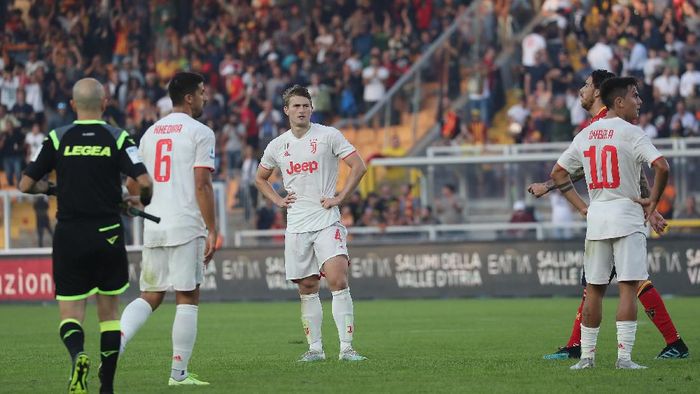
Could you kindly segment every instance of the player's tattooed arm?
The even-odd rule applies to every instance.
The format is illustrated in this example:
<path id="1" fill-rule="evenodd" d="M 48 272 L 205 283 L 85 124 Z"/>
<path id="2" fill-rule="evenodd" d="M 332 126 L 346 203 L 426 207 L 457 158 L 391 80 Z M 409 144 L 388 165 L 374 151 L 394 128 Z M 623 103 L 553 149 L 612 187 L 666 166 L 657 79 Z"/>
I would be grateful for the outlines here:
<path id="1" fill-rule="evenodd" d="M 645 174 L 643 170 L 640 173 L 640 192 L 641 198 L 646 198 L 650 197 L 651 193 L 651 192 L 648 181 Z"/>
<path id="2" fill-rule="evenodd" d="M 528 188 L 528 192 L 538 198 L 558 188 L 554 180 L 550 179 L 543 183 L 535 183 L 531 184 Z M 571 181 L 573 183 L 577 182 L 585 177 L 585 173 L 582 167 L 570 175 Z"/>

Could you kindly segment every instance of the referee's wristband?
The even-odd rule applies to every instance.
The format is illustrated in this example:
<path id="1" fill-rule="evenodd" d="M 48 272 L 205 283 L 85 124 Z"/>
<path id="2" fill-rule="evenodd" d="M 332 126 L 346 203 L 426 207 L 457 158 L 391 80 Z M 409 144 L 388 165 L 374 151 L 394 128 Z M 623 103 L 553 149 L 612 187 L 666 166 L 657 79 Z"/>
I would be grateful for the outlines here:
<path id="1" fill-rule="evenodd" d="M 49 182 L 48 185 L 46 193 L 45 193 L 47 196 L 56 195 L 57 191 L 57 188 L 55 184 Z"/>

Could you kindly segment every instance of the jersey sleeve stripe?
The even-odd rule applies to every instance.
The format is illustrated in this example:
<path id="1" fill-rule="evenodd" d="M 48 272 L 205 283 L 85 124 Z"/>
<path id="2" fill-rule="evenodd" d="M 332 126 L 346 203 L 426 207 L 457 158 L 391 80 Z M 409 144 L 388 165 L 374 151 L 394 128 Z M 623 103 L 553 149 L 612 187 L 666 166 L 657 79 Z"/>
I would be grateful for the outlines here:
<path id="1" fill-rule="evenodd" d="M 124 143 L 124 142 L 129 135 L 128 132 L 124 131 L 122 131 L 116 143 L 117 147 L 117 149 L 121 149 Z"/>
<path id="2" fill-rule="evenodd" d="M 266 166 L 261 163 L 260 162 L 259 167 L 261 167 L 267 170 L 271 170 L 271 169 L 266 167 Z"/>
<path id="3" fill-rule="evenodd" d="M 354 154 L 358 152 L 355 150 L 353 150 L 353 151 L 349 153 L 341 159 L 344 160 Z"/>
<path id="4" fill-rule="evenodd" d="M 55 130 L 51 130 L 51 131 L 49 134 L 49 136 L 56 151 L 60 150 L 59 149 L 59 140 L 57 136 L 57 134 Z"/>
<path id="5" fill-rule="evenodd" d="M 210 166 L 195 166 L 192 168 L 204 168 L 208 169 L 212 172 L 216 171 L 215 170 L 215 168 Z"/>
<path id="6" fill-rule="evenodd" d="M 654 163 L 659 160 L 664 158 L 664 156 L 662 155 L 660 155 L 650 162 L 650 167 L 653 166 Z"/>

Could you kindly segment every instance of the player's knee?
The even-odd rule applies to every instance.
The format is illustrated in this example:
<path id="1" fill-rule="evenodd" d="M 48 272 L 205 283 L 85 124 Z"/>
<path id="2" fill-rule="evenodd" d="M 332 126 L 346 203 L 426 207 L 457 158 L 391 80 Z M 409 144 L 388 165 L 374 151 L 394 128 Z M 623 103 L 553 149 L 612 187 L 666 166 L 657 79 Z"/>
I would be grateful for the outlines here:
<path id="1" fill-rule="evenodd" d="M 296 281 L 299 289 L 299 293 L 303 295 L 318 293 L 320 285 L 319 279 L 315 277 L 311 278 L 306 278 Z"/>
<path id="2" fill-rule="evenodd" d="M 347 276 L 345 275 L 339 275 L 338 277 L 330 278 L 327 277 L 328 284 L 331 291 L 337 291 L 342 290 L 348 287 L 348 283 Z"/>
<path id="3" fill-rule="evenodd" d="M 151 306 L 152 311 L 154 311 L 159 307 L 162 302 L 164 298 L 164 292 L 142 292 L 141 297 L 143 299 Z"/>

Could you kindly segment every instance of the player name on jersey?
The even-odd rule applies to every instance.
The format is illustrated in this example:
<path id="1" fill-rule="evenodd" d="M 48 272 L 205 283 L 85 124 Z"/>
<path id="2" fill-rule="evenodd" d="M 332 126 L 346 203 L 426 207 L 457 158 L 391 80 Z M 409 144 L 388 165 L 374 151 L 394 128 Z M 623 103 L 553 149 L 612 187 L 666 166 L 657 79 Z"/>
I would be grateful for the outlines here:
<path id="1" fill-rule="evenodd" d="M 154 128 L 153 133 L 156 134 L 166 134 L 179 133 L 183 130 L 183 125 L 181 124 L 174 124 L 170 125 L 156 125 Z"/>
<path id="2" fill-rule="evenodd" d="M 598 139 L 596 140 L 606 139 L 610 139 L 614 137 L 614 130 L 610 129 L 596 129 L 589 131 L 589 140 Z"/>

